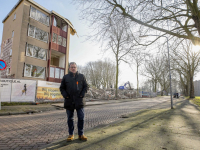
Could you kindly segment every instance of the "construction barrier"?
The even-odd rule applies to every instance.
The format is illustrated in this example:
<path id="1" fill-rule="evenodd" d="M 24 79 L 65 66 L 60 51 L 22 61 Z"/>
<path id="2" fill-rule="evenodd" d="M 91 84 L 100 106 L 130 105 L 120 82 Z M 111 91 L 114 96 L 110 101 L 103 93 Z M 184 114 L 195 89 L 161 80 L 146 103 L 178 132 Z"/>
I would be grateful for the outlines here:
<path id="1" fill-rule="evenodd" d="M 14 79 L 6 79 L 2 78 L 0 79 L 1 93 L 1 97 L 0 97 L 2 102 L 35 102 L 36 86 L 36 81 L 32 80 L 28 80 Z"/>

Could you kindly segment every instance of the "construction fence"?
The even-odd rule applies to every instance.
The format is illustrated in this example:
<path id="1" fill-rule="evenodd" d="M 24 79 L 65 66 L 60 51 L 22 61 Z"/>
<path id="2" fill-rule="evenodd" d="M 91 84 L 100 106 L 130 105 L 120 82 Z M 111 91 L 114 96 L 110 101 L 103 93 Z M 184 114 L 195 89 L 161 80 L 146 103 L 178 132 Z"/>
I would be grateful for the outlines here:
<path id="1" fill-rule="evenodd" d="M 46 81 L 32 80 L 12 79 L 1 78 L 0 80 L 0 84 L 1 96 L 0 95 L 1 102 L 41 102 L 39 103 L 46 102 L 52 102 L 63 101 L 64 99 L 61 94 L 59 89 L 60 85 L 60 83 L 50 82 Z M 112 100 L 116 99 L 115 96 L 115 90 L 113 89 L 109 89 L 105 90 L 101 89 L 97 89 L 91 86 L 85 96 L 86 100 Z M 141 94 L 141 92 L 137 94 L 137 90 L 131 90 L 126 89 L 122 90 L 118 90 L 118 94 L 117 99 L 128 99 L 140 97 L 155 97 L 156 95 L 152 93 L 151 94 L 143 92 Z"/>

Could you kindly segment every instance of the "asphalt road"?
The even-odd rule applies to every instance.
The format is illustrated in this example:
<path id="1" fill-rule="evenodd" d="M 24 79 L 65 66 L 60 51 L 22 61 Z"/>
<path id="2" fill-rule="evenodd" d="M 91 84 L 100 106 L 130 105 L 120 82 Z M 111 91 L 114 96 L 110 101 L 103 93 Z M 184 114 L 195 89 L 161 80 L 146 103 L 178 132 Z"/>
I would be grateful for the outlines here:
<path id="1" fill-rule="evenodd" d="M 43 146 L 61 138 L 68 136 L 67 127 L 67 118 L 65 110 L 58 110 L 36 114 L 26 115 L 0 116 L 0 149 L 38 149 Z M 120 120 L 122 115 L 124 115 L 132 113 L 142 109 L 153 108 L 159 107 L 159 103 L 168 102 L 170 101 L 169 97 L 162 98 L 158 97 L 159 98 L 147 99 L 138 101 L 134 101 L 119 103 L 99 105 L 89 106 L 85 107 L 85 131 L 101 125 L 106 125 L 113 122 Z M 75 126 L 77 122 L 76 112 L 75 113 Z M 77 128 L 75 128 L 75 134 L 77 134 Z"/>

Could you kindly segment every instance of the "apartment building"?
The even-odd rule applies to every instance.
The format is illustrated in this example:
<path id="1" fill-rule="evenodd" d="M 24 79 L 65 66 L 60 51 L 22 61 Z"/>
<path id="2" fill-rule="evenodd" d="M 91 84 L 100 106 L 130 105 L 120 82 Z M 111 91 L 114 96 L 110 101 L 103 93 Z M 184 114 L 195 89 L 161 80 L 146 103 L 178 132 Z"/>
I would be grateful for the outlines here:
<path id="1" fill-rule="evenodd" d="M 32 0 L 19 0 L 13 8 L 8 14 L 2 22 L 4 24 L 3 31 L 0 57 L 7 63 L 7 69 L 1 72 L 1 77 L 6 78 L 22 79 L 43 80 L 43 81 L 60 82 L 64 74 L 68 73 L 69 51 L 70 34 L 74 35 L 76 32 L 73 26 L 69 20 L 54 11 L 50 11 L 45 8 Z"/>

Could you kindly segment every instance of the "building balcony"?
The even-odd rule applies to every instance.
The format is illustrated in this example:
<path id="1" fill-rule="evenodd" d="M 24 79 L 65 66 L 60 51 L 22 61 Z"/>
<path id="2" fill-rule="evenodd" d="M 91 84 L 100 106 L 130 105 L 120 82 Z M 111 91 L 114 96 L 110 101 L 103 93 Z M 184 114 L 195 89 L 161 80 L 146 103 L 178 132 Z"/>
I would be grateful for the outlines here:
<path id="1" fill-rule="evenodd" d="M 51 51 L 50 63 L 49 72 L 49 76 L 48 81 L 55 82 L 56 82 L 60 83 L 65 73 L 65 54 L 63 54 L 54 50 Z"/>
<path id="2" fill-rule="evenodd" d="M 66 69 L 55 66 L 52 66 L 51 64 L 50 68 L 50 72 L 49 76 L 48 81 L 53 82 L 61 83 L 61 81 L 64 75 L 65 70 Z"/>
<path id="3" fill-rule="evenodd" d="M 66 54 L 66 47 L 64 47 L 60 45 L 56 44 L 58 43 L 51 42 L 51 49 L 55 50 L 62 53 Z"/>

